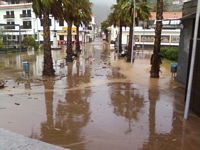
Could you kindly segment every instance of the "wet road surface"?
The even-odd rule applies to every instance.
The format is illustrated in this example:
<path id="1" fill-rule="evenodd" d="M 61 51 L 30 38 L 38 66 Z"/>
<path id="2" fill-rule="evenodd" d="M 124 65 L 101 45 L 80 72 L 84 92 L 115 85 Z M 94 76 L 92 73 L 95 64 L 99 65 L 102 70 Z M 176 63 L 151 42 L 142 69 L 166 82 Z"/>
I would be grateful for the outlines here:
<path id="1" fill-rule="evenodd" d="M 7 79 L 6 88 L 0 90 L 0 127 L 39 140 L 74 150 L 168 150 L 199 150 L 200 144 L 200 118 L 191 113 L 188 121 L 183 121 L 184 97 L 184 89 L 172 79 L 169 70 L 169 64 L 163 64 L 161 70 L 161 79 L 149 79 L 149 72 L 150 67 L 148 58 L 141 58 L 136 59 L 134 65 L 128 64 L 121 60 L 117 60 L 114 52 L 99 40 L 87 45 L 78 60 L 71 64 L 66 64 L 62 59 L 66 57 L 64 50 L 53 52 L 54 64 L 57 76 L 54 78 L 41 78 L 42 66 L 42 54 L 38 51 L 35 55 L 32 52 L 20 54 L 13 54 L 5 55 L 1 54 L 0 78 Z M 30 61 L 30 78 L 23 76 L 21 63 L 23 60 Z"/>

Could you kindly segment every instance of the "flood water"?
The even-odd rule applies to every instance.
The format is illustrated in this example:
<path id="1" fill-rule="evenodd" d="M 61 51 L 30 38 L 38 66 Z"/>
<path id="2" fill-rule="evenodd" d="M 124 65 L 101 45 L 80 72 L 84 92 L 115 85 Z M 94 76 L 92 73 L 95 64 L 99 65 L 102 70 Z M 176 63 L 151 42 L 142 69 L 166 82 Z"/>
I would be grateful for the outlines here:
<path id="1" fill-rule="evenodd" d="M 42 52 L 32 52 L 17 54 L 0 54 L 0 79 L 7 79 L 6 87 L 0 90 L 0 127 L 39 140 L 74 150 L 174 150 L 199 150 L 200 144 L 200 118 L 191 113 L 189 121 L 183 121 L 184 99 L 184 91 L 183 87 L 174 81 L 171 77 L 169 70 L 169 64 L 163 63 L 161 70 L 161 75 L 160 79 L 149 79 L 149 73 L 150 69 L 149 58 L 145 57 L 148 53 L 142 57 L 137 57 L 133 65 L 127 63 L 122 60 L 115 59 L 117 55 L 99 40 L 85 46 L 80 56 L 80 58 L 72 63 L 66 64 L 64 60 L 65 56 L 65 50 L 53 51 L 53 59 L 56 76 L 55 78 L 41 78 L 43 58 Z M 29 77 L 23 74 L 22 65 L 23 60 L 30 62 L 30 72 Z"/>

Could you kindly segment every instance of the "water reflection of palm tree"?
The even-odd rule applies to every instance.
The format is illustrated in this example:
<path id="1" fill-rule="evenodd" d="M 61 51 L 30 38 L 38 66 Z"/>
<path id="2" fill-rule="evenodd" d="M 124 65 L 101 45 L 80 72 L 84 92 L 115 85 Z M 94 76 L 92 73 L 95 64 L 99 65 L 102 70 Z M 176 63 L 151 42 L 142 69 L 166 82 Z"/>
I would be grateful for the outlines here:
<path id="1" fill-rule="evenodd" d="M 66 92 L 65 101 L 59 101 L 57 108 L 56 119 L 56 126 L 64 131 L 65 131 L 66 136 L 65 138 L 67 145 L 72 146 L 73 146 L 73 149 L 84 149 L 84 136 L 81 136 L 81 128 L 83 128 L 88 122 L 90 117 L 89 106 L 88 97 L 90 94 L 90 89 L 77 89 L 73 90 L 72 88 L 79 86 L 80 83 L 85 81 L 87 82 L 90 77 L 88 74 L 83 76 L 80 76 L 78 72 L 79 72 L 79 67 L 76 66 L 77 72 L 76 74 L 73 74 L 73 64 L 68 64 L 68 68 L 67 83 L 68 87 Z"/>
<path id="2" fill-rule="evenodd" d="M 123 83 L 120 82 L 116 83 L 111 83 L 110 85 L 112 88 L 112 92 L 111 96 L 112 104 L 114 107 L 114 113 L 118 116 L 122 116 L 128 119 L 129 123 L 129 129 L 125 132 L 131 132 L 131 122 L 132 120 L 136 120 L 139 118 L 137 118 L 138 113 L 143 106 L 144 104 L 144 98 L 136 89 L 131 86 L 133 84 L 129 83 Z M 123 78 L 123 76 L 118 72 L 116 72 L 116 68 L 115 70 L 114 68 L 112 74 L 114 75 L 111 77 L 116 78 Z"/>
<path id="3" fill-rule="evenodd" d="M 60 100 L 57 105 L 55 114 L 54 111 L 55 105 L 53 108 L 54 100 L 54 80 L 48 80 L 44 82 L 45 94 L 45 98 L 46 110 L 47 120 L 41 124 L 41 140 L 46 142 L 65 147 L 73 147 L 73 149 L 77 149 L 84 150 L 84 136 L 81 136 L 81 129 L 86 125 L 90 118 L 89 105 L 88 98 L 91 92 L 89 88 L 85 89 L 69 90 L 77 86 L 82 82 L 90 82 L 90 70 L 89 66 L 87 67 L 84 75 L 80 76 L 78 72 L 75 74 L 71 73 L 74 71 L 71 63 L 68 66 L 67 85 L 68 85 L 66 93 L 65 100 Z M 79 66 L 76 70 L 79 71 Z"/>
<path id="4" fill-rule="evenodd" d="M 157 133 L 156 128 L 159 125 L 155 124 L 157 123 L 156 115 L 157 117 L 156 110 L 157 106 L 156 106 L 158 101 L 161 100 L 160 93 L 159 84 L 159 80 L 157 79 L 150 79 L 149 86 L 149 92 L 148 90 L 149 96 L 149 104 L 150 102 L 149 111 L 149 141 L 143 145 L 143 148 L 146 149 L 170 149 L 168 150 L 175 149 L 180 149 L 180 148 L 184 142 L 182 144 L 180 138 L 176 138 L 176 136 L 180 137 L 180 134 L 182 137 L 184 133 L 181 133 L 182 129 L 182 121 L 179 119 L 178 118 L 174 119 L 173 117 L 178 115 L 175 113 L 177 112 L 170 112 L 172 113 L 172 128 L 169 133 Z M 170 96 L 177 100 L 179 98 L 176 98 L 176 91 L 175 94 Z M 169 86 L 170 89 L 173 89 L 171 88 L 173 87 Z M 165 108 L 163 107 L 163 109 L 167 109 Z M 161 112 L 164 113 L 165 111 Z M 166 146 L 167 143 L 167 148 Z"/>
<path id="5" fill-rule="evenodd" d="M 45 95 L 45 99 L 46 113 L 47 119 L 45 123 L 44 121 L 41 125 L 41 140 L 47 142 L 52 143 L 52 136 L 56 136 L 56 132 L 55 127 L 53 116 L 53 97 L 54 91 L 53 93 L 54 87 L 54 83 L 55 83 L 53 79 L 48 80 L 44 81 Z M 53 133 L 51 137 L 49 136 L 52 132 Z"/>
<path id="6" fill-rule="evenodd" d="M 148 90 L 149 96 L 149 104 L 150 102 L 149 111 L 149 133 L 150 131 L 149 136 L 150 134 L 149 139 L 150 139 L 154 138 L 156 133 L 155 134 L 156 130 L 155 132 L 156 124 L 156 103 L 160 98 L 160 92 L 158 86 L 159 86 L 158 84 L 159 80 L 155 79 L 150 79 L 149 84 L 149 92 Z M 153 141 L 155 140 L 150 140 L 151 143 L 149 143 L 154 149 L 154 143 Z"/>

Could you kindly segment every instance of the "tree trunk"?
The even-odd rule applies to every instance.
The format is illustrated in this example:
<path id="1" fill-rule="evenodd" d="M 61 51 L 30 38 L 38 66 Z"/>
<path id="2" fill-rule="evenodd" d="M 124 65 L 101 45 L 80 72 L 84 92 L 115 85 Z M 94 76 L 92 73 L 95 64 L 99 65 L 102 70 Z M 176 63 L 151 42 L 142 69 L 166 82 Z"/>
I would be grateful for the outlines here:
<path id="1" fill-rule="evenodd" d="M 73 60 L 73 53 L 72 38 L 72 21 L 67 21 L 68 26 L 67 31 L 67 54 L 66 61 L 68 62 L 72 62 Z"/>
<path id="2" fill-rule="evenodd" d="M 79 25 L 76 25 L 76 34 L 77 32 L 76 37 L 76 52 L 80 52 L 81 51 L 80 47 L 79 34 Z"/>
<path id="3" fill-rule="evenodd" d="M 131 17 L 131 23 L 129 27 L 130 28 L 129 33 L 129 37 L 128 50 L 127 58 L 127 62 L 131 62 L 131 57 L 133 45 L 133 39 L 132 41 L 133 37 L 133 25 L 134 21 L 133 18 L 133 14 Z"/>
<path id="4" fill-rule="evenodd" d="M 50 32 L 49 21 L 49 14 L 48 12 L 44 12 L 43 17 L 43 25 L 44 41 L 44 59 L 43 74 L 45 76 L 54 76 L 55 74 L 55 72 L 53 68 L 53 64 L 51 50 Z"/>
<path id="5" fill-rule="evenodd" d="M 122 50 L 122 22 L 120 21 L 119 34 L 119 51 L 121 54 Z"/>
<path id="6" fill-rule="evenodd" d="M 154 48 L 153 53 L 151 57 L 151 66 L 150 77 L 153 78 L 159 78 L 160 66 L 160 65 L 162 62 L 161 63 L 160 50 L 161 37 L 162 27 L 163 11 L 163 0 L 157 0 L 157 6 L 156 21 L 157 19 L 156 23 L 155 36 Z"/>

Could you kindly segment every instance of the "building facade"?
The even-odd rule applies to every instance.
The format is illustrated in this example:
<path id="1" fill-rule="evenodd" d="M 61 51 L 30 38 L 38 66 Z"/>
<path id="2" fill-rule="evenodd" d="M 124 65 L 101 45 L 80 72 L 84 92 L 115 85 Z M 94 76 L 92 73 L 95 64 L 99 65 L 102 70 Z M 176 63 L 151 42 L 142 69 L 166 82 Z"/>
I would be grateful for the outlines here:
<path id="1" fill-rule="evenodd" d="M 10 47 L 15 47 L 22 42 L 24 37 L 30 35 L 34 36 L 37 41 L 42 42 L 43 42 L 43 30 L 42 23 L 39 18 L 36 18 L 35 14 L 33 11 L 32 7 L 32 3 L 20 3 L 16 4 L 6 3 L 5 2 L 0 4 L 0 31 L 3 37 L 3 40 L 6 45 Z M 51 35 L 50 37 L 52 42 L 55 41 L 59 44 L 65 44 L 67 39 L 67 23 L 64 21 L 55 20 L 51 15 L 50 18 L 50 29 Z M 95 17 L 96 16 L 92 15 L 92 20 L 89 26 L 87 27 L 83 26 L 79 28 L 80 34 L 80 38 L 79 36 L 80 41 L 84 42 L 88 42 L 94 40 L 95 34 L 96 23 L 95 22 Z M 72 38 L 74 42 L 75 40 L 76 32 L 76 28 L 74 25 L 72 28 Z M 56 41 L 55 39 L 56 36 Z"/>

